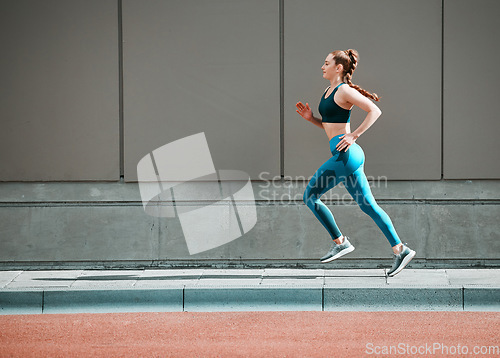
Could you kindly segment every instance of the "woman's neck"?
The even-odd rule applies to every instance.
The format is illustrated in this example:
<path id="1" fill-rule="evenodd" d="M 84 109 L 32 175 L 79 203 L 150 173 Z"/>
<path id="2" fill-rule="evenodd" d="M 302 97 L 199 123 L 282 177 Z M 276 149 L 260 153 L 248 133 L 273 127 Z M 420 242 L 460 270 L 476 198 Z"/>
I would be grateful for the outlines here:
<path id="1" fill-rule="evenodd" d="M 331 85 L 331 88 L 335 88 L 336 87 L 341 83 L 343 82 L 341 78 L 339 77 L 337 77 L 335 78 L 330 81 Z"/>

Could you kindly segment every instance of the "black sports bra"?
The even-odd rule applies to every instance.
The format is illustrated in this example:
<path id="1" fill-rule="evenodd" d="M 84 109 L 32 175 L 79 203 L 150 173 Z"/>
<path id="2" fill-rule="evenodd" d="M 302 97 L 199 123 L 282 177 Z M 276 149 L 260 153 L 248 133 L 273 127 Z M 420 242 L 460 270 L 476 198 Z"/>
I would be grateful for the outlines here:
<path id="1" fill-rule="evenodd" d="M 334 96 L 338 88 L 344 83 L 342 82 L 335 88 L 328 98 L 325 99 L 325 95 L 329 87 L 322 96 L 318 109 L 322 117 L 322 122 L 331 123 L 349 123 L 350 119 L 351 110 L 347 110 L 342 108 L 336 104 L 334 100 Z"/>

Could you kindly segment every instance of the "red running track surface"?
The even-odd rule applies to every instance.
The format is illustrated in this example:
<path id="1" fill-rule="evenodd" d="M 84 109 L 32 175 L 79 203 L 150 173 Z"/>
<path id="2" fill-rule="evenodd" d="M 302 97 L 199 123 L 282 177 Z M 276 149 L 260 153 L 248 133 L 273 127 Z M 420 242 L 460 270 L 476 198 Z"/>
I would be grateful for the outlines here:
<path id="1" fill-rule="evenodd" d="M 29 315 L 0 315 L 0 357 L 323 357 L 456 357 L 500 357 L 499 352 L 489 346 L 500 346 L 500 312 L 224 312 L 212 313 L 179 312 L 175 313 L 53 314 Z M 483 354 L 472 354 L 475 347 L 483 348 Z M 464 354 L 466 345 L 469 354 Z"/>

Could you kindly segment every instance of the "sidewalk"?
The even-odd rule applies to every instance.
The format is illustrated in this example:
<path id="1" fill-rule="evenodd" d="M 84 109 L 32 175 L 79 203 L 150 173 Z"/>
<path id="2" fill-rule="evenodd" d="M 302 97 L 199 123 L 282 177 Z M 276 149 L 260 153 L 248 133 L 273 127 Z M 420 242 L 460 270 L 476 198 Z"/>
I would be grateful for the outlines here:
<path id="1" fill-rule="evenodd" d="M 114 312 L 244 311 L 471 311 L 500 311 L 500 269 L 406 269 L 394 277 L 386 277 L 385 269 L 201 269 L 87 270 L 21 271 L 0 271 L 0 314 Z"/>

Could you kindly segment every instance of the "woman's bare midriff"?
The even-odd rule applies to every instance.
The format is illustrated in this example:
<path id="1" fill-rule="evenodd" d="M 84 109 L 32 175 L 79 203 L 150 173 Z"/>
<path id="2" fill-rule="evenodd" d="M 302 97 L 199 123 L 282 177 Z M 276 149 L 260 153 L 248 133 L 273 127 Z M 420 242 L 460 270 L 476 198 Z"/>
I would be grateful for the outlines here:
<path id="1" fill-rule="evenodd" d="M 350 133 L 350 123 L 328 123 L 324 122 L 326 123 L 322 123 L 323 127 L 324 128 L 329 140 L 330 140 L 334 137 L 341 134 Z"/>

